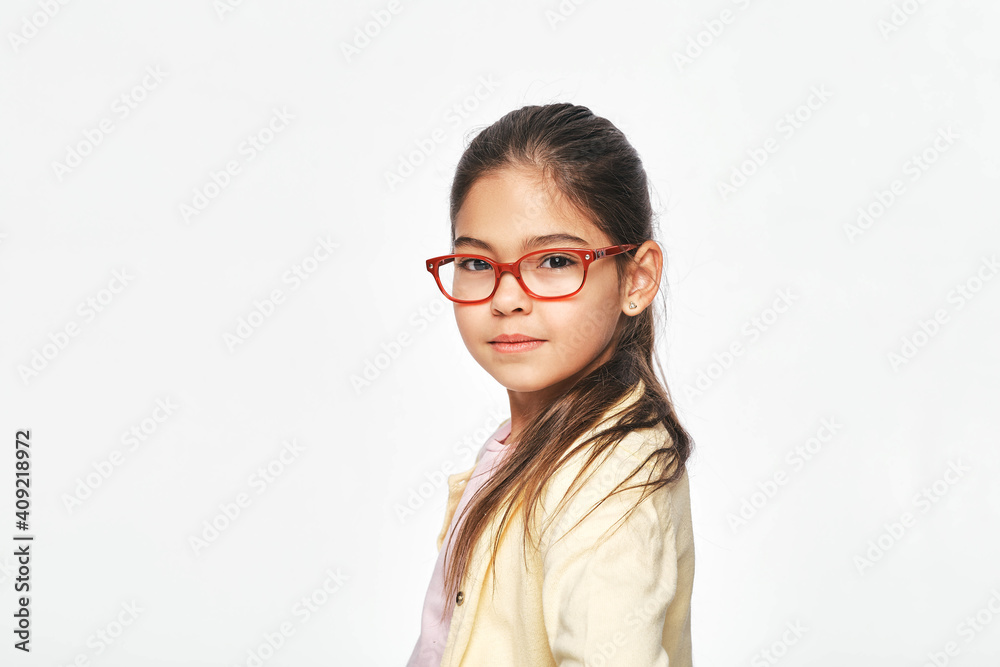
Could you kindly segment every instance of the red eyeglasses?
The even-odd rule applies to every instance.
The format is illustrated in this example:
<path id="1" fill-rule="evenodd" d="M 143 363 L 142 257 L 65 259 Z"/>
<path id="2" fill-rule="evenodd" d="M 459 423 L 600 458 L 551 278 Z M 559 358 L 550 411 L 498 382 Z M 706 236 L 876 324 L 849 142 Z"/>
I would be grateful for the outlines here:
<path id="1" fill-rule="evenodd" d="M 453 254 L 426 259 L 426 268 L 433 275 L 440 290 L 451 301 L 464 304 L 482 303 L 492 298 L 496 291 L 503 273 L 510 272 L 529 296 L 542 300 L 556 300 L 571 297 L 582 289 L 589 265 L 594 261 L 619 254 L 640 247 L 631 243 L 594 249 L 558 248 L 533 251 L 514 262 L 502 263 L 481 255 L 465 254 Z"/>

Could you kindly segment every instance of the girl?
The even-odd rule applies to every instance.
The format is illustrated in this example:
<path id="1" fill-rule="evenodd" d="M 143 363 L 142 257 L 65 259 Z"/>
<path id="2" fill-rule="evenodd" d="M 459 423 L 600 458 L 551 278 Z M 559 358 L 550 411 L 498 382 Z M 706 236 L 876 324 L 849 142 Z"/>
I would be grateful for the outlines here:
<path id="1" fill-rule="evenodd" d="M 426 260 L 425 266 L 453 306 L 460 335 L 473 358 L 508 390 L 511 415 L 484 445 L 473 469 L 450 476 L 446 518 L 437 542 L 439 555 L 425 599 L 420 635 L 407 667 L 513 667 L 574 666 L 682 667 L 691 665 L 690 604 L 695 566 L 686 466 L 692 443 L 675 414 L 668 391 L 653 372 L 654 336 L 653 300 L 658 292 L 663 256 L 653 236 L 653 217 L 644 169 L 634 148 L 613 124 L 582 106 L 562 103 L 525 107 L 509 113 L 474 137 L 458 163 L 450 201 L 452 254 Z"/>

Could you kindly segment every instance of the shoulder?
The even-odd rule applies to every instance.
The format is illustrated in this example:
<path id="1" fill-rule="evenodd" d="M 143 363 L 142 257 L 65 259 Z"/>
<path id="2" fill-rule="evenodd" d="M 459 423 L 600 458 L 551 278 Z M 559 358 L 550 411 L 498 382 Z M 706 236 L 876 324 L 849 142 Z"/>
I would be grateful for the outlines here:
<path id="1" fill-rule="evenodd" d="M 653 491 L 642 487 L 662 473 L 662 460 L 672 443 L 666 427 L 659 426 L 632 431 L 602 451 L 587 465 L 595 450 L 595 442 L 581 447 L 596 431 L 588 431 L 570 446 L 570 452 L 544 486 L 540 498 L 540 520 L 545 542 L 561 538 L 579 522 L 589 521 L 588 533 L 599 527 L 602 533 L 615 527 L 611 525 L 636 510 L 663 532 L 670 530 L 689 513 L 689 492 L 686 472 L 674 483 Z"/>
<path id="2" fill-rule="evenodd" d="M 657 454 L 666 452 L 672 445 L 671 437 L 664 426 L 658 424 L 656 427 L 640 429 L 630 431 L 595 455 L 597 442 L 587 442 L 600 433 L 598 429 L 592 429 L 582 435 L 568 448 L 567 453 L 550 481 L 563 483 L 585 470 L 589 477 L 592 471 L 605 479 L 614 478 L 620 480 L 632 474 L 651 473 L 657 460 Z"/>
<path id="3" fill-rule="evenodd" d="M 552 654 L 560 664 L 586 664 L 606 646 L 615 647 L 615 664 L 661 665 L 690 664 L 682 652 L 690 643 L 689 609 L 694 555 L 687 501 L 687 472 L 676 481 L 651 492 L 640 487 L 663 472 L 652 453 L 670 449 L 671 442 L 665 427 L 631 431 L 595 459 L 591 471 L 584 467 L 590 453 L 588 446 L 567 459 L 564 467 L 554 475 L 540 541 L 538 557 L 544 619 Z M 585 480 L 569 498 L 566 494 L 570 481 L 581 472 Z M 626 490 L 606 498 L 621 482 Z M 552 509 L 568 499 L 559 510 Z"/>

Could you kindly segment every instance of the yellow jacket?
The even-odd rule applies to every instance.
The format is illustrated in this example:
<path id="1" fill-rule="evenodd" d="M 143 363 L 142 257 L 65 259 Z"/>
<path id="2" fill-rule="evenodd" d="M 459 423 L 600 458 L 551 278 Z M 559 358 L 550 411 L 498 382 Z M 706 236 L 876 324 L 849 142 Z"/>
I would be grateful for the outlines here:
<path id="1" fill-rule="evenodd" d="M 663 425 L 631 433 L 593 463 L 575 500 L 556 514 L 556 507 L 586 460 L 586 451 L 569 459 L 546 484 L 535 519 L 547 527 L 539 549 L 527 549 L 527 569 L 523 560 L 523 514 L 515 512 L 498 551 L 496 561 L 496 587 L 487 565 L 500 516 L 494 517 L 474 548 L 456 600 L 441 667 L 613 667 L 691 667 L 690 606 L 694 573 L 694 550 L 687 476 L 647 497 L 624 523 L 619 520 L 636 501 L 638 489 L 613 495 L 572 530 L 566 531 L 669 437 Z M 448 477 L 449 494 L 444 523 L 436 543 L 439 550 L 474 467 Z M 641 383 L 619 405 L 631 404 L 641 393 Z M 602 428 L 600 424 L 580 437 L 574 446 Z M 641 473 L 625 485 L 629 486 L 648 479 Z M 618 521 L 619 529 L 599 538 Z M 538 539 L 538 523 L 531 533 Z"/>

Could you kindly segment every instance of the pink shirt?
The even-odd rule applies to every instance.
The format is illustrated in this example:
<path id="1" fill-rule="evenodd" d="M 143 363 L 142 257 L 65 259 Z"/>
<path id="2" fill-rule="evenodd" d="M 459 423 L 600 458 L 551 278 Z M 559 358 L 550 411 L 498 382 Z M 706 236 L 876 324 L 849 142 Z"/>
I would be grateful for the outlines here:
<path id="1" fill-rule="evenodd" d="M 474 493 L 487 481 L 505 452 L 509 449 L 504 442 L 511 430 L 511 423 L 508 418 L 488 440 L 463 493 L 445 537 L 444 547 L 440 550 L 426 595 L 422 615 L 420 634 L 406 667 L 439 667 L 450 627 L 451 611 L 455 602 L 454 598 L 444 599 L 444 557 L 452 534 L 456 529 L 456 521 Z M 442 623 L 442 611 L 448 610 Z"/>

